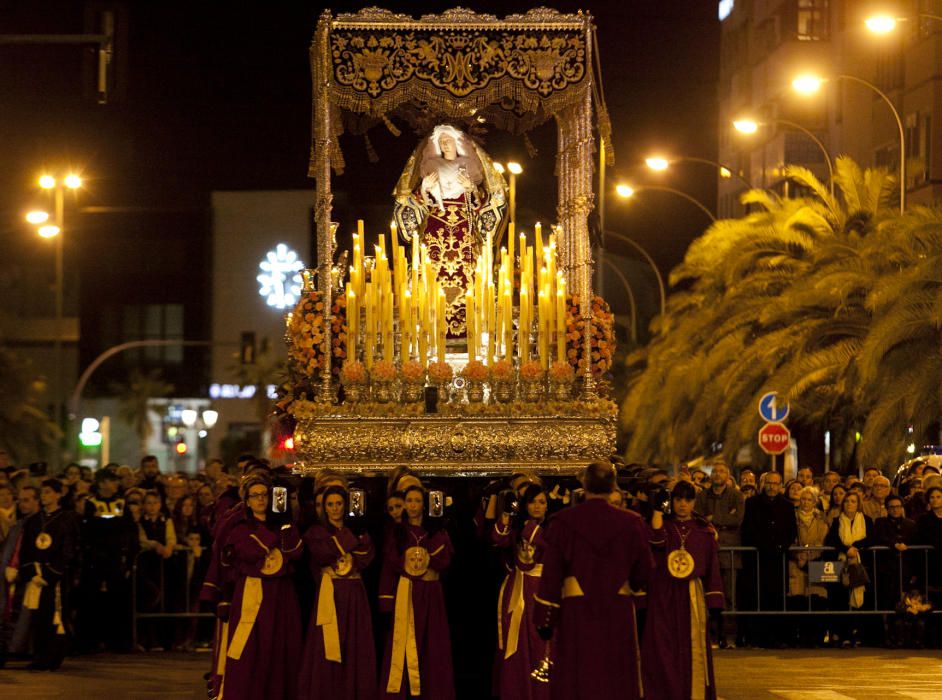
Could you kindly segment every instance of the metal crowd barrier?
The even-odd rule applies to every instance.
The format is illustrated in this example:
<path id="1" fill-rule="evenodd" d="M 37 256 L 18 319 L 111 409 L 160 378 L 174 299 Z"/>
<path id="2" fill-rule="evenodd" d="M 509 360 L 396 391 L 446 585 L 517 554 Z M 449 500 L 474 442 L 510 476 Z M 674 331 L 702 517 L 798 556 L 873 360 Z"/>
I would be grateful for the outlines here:
<path id="1" fill-rule="evenodd" d="M 165 559 L 152 550 L 140 550 L 134 559 L 131 571 L 132 591 L 132 648 L 136 649 L 138 645 L 138 627 L 141 620 L 161 619 L 165 620 L 180 619 L 212 619 L 216 616 L 209 612 L 191 612 L 190 583 L 184 575 L 182 579 L 183 592 L 181 597 L 183 601 L 183 611 L 167 611 L 168 594 L 166 570 L 168 563 L 174 561 L 179 562 L 182 557 L 183 572 L 186 572 L 186 558 L 188 554 L 186 548 L 178 548 L 170 557 Z M 140 612 L 139 607 L 139 570 L 141 557 L 152 557 L 159 560 L 159 579 L 157 583 L 159 592 L 159 612 Z"/>
<path id="2" fill-rule="evenodd" d="M 812 609 L 812 598 L 821 596 L 807 592 L 810 585 L 845 588 L 840 582 L 807 582 L 805 596 L 789 596 L 788 563 L 796 553 L 836 553 L 836 549 L 829 546 L 791 546 L 782 555 L 782 595 L 781 608 L 763 609 L 760 568 L 760 550 L 754 547 L 738 546 L 719 547 L 721 567 L 724 555 L 729 555 L 729 568 L 720 570 L 730 572 L 731 578 L 729 585 L 732 597 L 722 614 L 731 616 L 748 615 L 883 615 L 896 614 L 896 606 L 903 592 L 904 557 L 913 553 L 922 553 L 922 576 L 918 577 L 924 600 L 929 599 L 929 553 L 935 549 L 930 545 L 907 545 L 905 552 L 884 546 L 874 546 L 862 549 L 861 558 L 868 555 L 872 557 L 871 580 L 865 587 L 872 591 L 872 609 Z M 740 609 L 737 591 L 738 573 L 744 566 L 745 554 L 752 554 L 755 568 L 756 602 L 755 609 Z M 892 589 L 897 594 L 895 600 L 890 601 L 890 607 L 880 608 L 881 578 L 878 553 L 896 553 L 895 571 L 897 584 Z M 807 597 L 808 608 L 804 610 L 788 609 L 788 597 L 794 598 Z M 736 570 L 735 563 L 737 552 L 740 556 L 741 568 Z M 942 614 L 941 610 L 932 610 L 933 614 Z M 834 559 L 819 559 L 825 562 Z"/>

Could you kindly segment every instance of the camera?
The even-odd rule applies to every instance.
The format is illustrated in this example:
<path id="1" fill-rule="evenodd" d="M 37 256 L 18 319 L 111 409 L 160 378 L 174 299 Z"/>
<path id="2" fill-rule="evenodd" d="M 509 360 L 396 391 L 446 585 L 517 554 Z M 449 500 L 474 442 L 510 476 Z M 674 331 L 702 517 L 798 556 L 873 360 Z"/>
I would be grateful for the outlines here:
<path id="1" fill-rule="evenodd" d="M 513 516 L 517 514 L 519 507 L 519 501 L 517 495 L 513 489 L 503 489 L 498 495 L 499 504 L 501 513 Z"/>

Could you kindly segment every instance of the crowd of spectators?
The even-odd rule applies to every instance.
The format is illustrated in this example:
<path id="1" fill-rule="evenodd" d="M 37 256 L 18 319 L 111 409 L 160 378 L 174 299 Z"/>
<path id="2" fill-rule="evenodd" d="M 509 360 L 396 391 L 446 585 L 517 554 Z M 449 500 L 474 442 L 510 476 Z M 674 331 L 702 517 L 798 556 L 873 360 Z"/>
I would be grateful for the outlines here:
<path id="1" fill-rule="evenodd" d="M 932 613 L 942 602 L 942 474 L 926 461 L 915 461 L 894 484 L 876 467 L 851 476 L 802 468 L 787 482 L 780 473 L 742 467 L 735 474 L 720 460 L 703 469 L 682 467 L 677 473 L 640 465 L 625 465 L 615 459 L 620 485 L 610 499 L 612 506 L 634 510 L 648 520 L 678 481 L 688 481 L 696 488 L 695 512 L 714 530 L 720 549 L 720 566 L 728 614 L 711 617 L 712 637 L 718 646 L 832 645 L 850 647 L 862 644 L 922 646 L 942 643 Z M 155 456 L 144 456 L 138 469 L 112 463 L 94 471 L 73 463 L 54 476 L 41 464 L 15 469 L 0 455 L 0 569 L 5 573 L 0 598 L 0 665 L 11 654 L 25 654 L 50 629 L 60 629 L 71 651 L 126 650 L 148 650 L 191 649 L 212 643 L 212 622 L 199 616 L 199 592 L 211 561 L 212 535 L 220 517 L 241 501 L 238 482 L 248 467 L 268 464 L 246 455 L 228 469 L 220 460 L 210 460 L 199 475 L 162 472 Z M 289 511 L 301 534 L 316 520 L 316 482 L 281 473 L 291 499 Z M 562 480 L 541 485 L 550 515 L 573 499 L 577 485 Z M 480 521 L 492 521 L 499 510 L 498 493 L 515 485 L 505 480 L 484 487 Z M 390 522 L 397 522 L 405 504 L 401 487 L 389 490 L 385 507 Z M 57 668 L 67 647 L 53 644 L 54 652 L 32 660 L 37 668 Z M 132 612 L 171 614 L 142 618 L 132 634 Z M 787 616 L 780 613 L 799 610 L 820 615 Z M 301 598 L 302 612 L 308 612 L 314 601 Z"/>
<path id="2" fill-rule="evenodd" d="M 644 512 L 658 487 L 672 488 L 678 480 L 689 480 L 698 490 L 695 511 L 712 524 L 718 536 L 728 615 L 713 620 L 713 637 L 720 647 L 742 645 L 763 647 L 880 644 L 891 646 L 939 645 L 942 641 L 930 614 L 942 602 L 942 478 L 931 458 L 912 461 L 893 482 L 876 467 L 865 468 L 861 476 L 830 471 L 816 476 L 810 468 L 799 468 L 794 479 L 784 480 L 780 473 L 741 468 L 736 479 L 722 460 L 705 469 L 682 469 L 676 477 L 663 470 L 635 465 L 621 468 L 625 504 Z M 820 615 L 786 616 L 781 611 L 820 612 Z"/>

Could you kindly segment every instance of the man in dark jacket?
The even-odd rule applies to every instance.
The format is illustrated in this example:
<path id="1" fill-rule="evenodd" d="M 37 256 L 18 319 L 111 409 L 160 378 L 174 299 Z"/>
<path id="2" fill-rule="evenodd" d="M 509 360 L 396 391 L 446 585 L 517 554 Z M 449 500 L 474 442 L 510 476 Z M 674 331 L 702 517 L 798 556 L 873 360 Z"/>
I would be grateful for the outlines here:
<path id="1" fill-rule="evenodd" d="M 921 567 L 922 557 L 921 552 L 914 552 L 918 558 L 906 553 L 910 544 L 916 544 L 918 535 L 916 521 L 905 517 L 904 500 L 898 495 L 890 495 L 884 501 L 888 516 L 878 518 L 874 523 L 874 544 L 889 548 L 888 552 L 877 552 L 875 579 L 877 583 L 877 602 L 880 608 L 893 609 L 903 593 L 909 591 L 913 583 L 914 565 L 917 561 Z"/>
<path id="2" fill-rule="evenodd" d="M 744 609 L 755 609 L 755 602 L 759 603 L 762 610 L 782 610 L 784 605 L 784 584 L 783 567 L 788 548 L 795 542 L 797 535 L 795 508 L 782 494 L 782 476 L 776 472 L 763 473 L 760 483 L 761 493 L 755 497 L 747 500 L 742 528 L 742 540 L 744 545 L 756 548 L 759 580 L 755 580 L 755 559 L 744 561 L 743 586 L 740 590 Z M 780 629 L 779 621 L 775 618 L 766 620 L 758 619 L 753 627 L 752 641 L 764 647 L 781 646 L 786 641 Z M 759 595 L 756 602 L 757 582 Z"/>

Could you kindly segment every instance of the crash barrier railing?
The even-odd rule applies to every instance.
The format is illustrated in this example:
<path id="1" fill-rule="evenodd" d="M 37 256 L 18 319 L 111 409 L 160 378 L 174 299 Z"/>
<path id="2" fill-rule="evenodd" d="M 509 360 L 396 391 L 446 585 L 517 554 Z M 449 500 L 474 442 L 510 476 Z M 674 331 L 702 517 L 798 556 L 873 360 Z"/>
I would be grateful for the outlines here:
<path id="1" fill-rule="evenodd" d="M 863 608 L 845 609 L 813 609 L 812 598 L 822 598 L 808 589 L 814 585 L 846 589 L 840 581 L 840 573 L 846 562 L 838 561 L 837 549 L 827 546 L 791 546 L 782 553 L 781 562 L 782 590 L 781 607 L 763 607 L 761 559 L 769 560 L 769 554 L 755 547 L 737 546 L 719 547 L 721 574 L 732 595 L 723 615 L 883 615 L 894 614 L 903 592 L 911 590 L 908 586 L 904 589 L 904 572 L 913 572 L 913 565 L 921 563 L 918 580 L 923 599 L 927 601 L 929 592 L 929 557 L 934 548 L 930 545 L 909 545 L 902 551 L 887 546 L 875 546 L 860 549 L 861 563 L 870 562 L 868 573 L 871 579 L 864 587 L 872 592 L 870 604 Z M 803 595 L 789 596 L 789 564 L 800 552 L 809 555 L 818 554 L 817 558 L 808 558 L 809 574 Z M 740 608 L 741 599 L 736 588 L 741 585 L 740 572 L 745 570 L 747 559 L 752 559 L 755 583 L 755 607 Z M 811 580 L 810 566 L 814 561 L 822 564 L 824 580 Z M 807 609 L 797 609 L 789 603 L 788 598 L 807 598 Z M 888 587 L 882 576 L 894 576 L 894 583 Z M 765 575 L 766 582 L 770 574 L 767 569 Z M 735 566 L 738 554 L 740 566 Z M 937 615 L 941 610 L 933 610 Z"/>
<path id="2" fill-rule="evenodd" d="M 212 619 L 216 616 L 209 612 L 191 612 L 190 578 L 187 574 L 187 559 L 189 555 L 189 547 L 178 547 L 170 557 L 164 558 L 152 550 L 141 550 L 134 559 L 131 572 L 132 590 L 132 640 L 133 648 L 138 648 L 139 622 L 143 620 L 204 619 Z M 145 562 L 150 561 L 153 568 L 148 573 L 157 575 L 151 582 L 157 589 L 157 610 L 141 611 L 139 603 L 141 567 L 142 557 Z M 168 567 L 179 567 L 178 571 L 182 570 L 183 576 L 168 576 Z M 168 610 L 168 600 L 174 603 L 175 610 Z M 180 590 L 169 588 L 168 584 L 176 584 Z"/>

